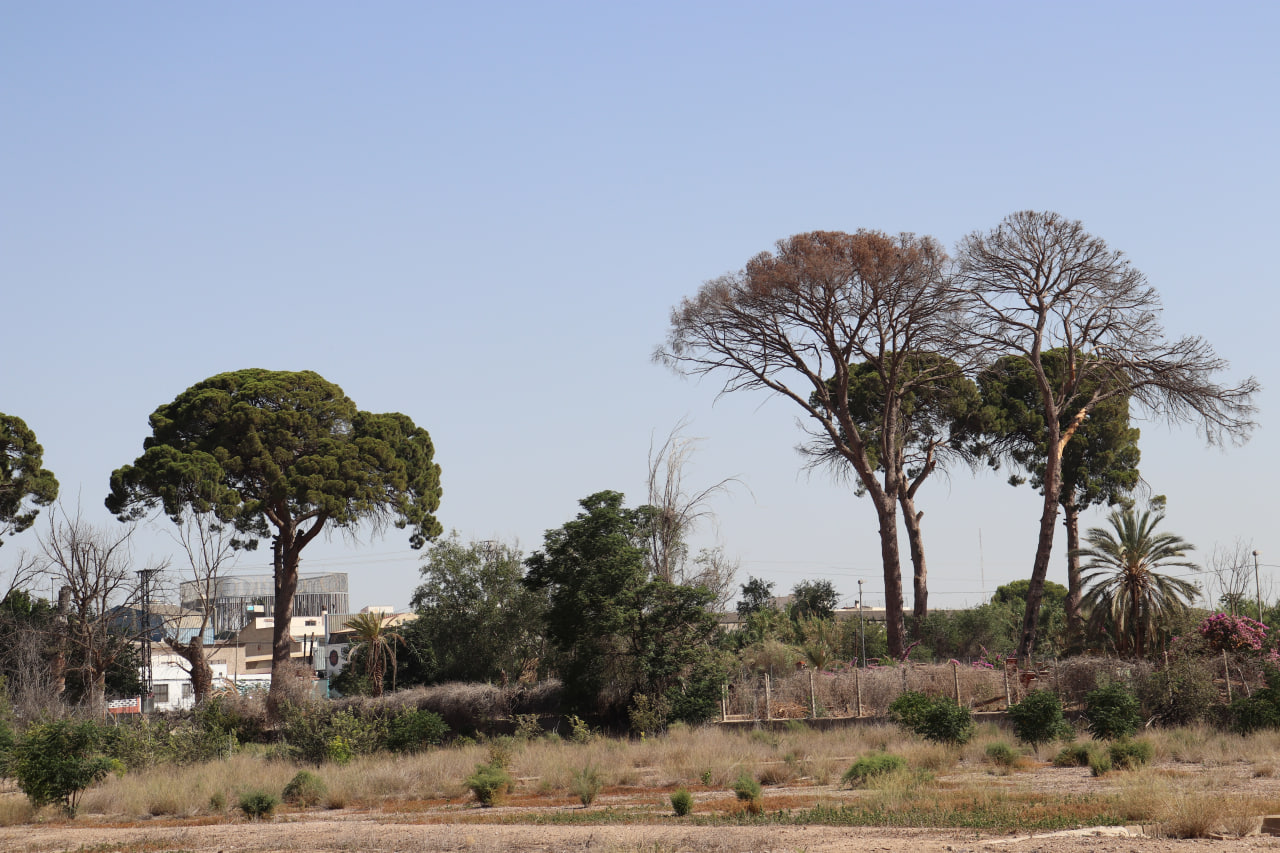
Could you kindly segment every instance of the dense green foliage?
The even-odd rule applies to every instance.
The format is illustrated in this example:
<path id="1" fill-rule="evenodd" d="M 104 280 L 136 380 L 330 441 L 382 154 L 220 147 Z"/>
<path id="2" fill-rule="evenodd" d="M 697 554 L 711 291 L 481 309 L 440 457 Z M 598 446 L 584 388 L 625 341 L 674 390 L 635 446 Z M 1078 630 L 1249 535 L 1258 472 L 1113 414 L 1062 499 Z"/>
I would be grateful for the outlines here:
<path id="1" fill-rule="evenodd" d="M 567 711 L 620 715 L 637 695 L 668 698 L 674 710 L 682 700 L 690 717 L 701 718 L 712 709 L 720 687 L 714 644 L 718 628 L 707 608 L 713 596 L 704 588 L 684 586 L 649 577 L 644 539 L 649 513 L 647 508 L 626 509 L 621 493 L 605 491 L 581 500 L 583 512 L 560 528 L 547 531 L 543 550 L 528 558 L 527 587 L 547 598 L 546 635 L 553 648 L 553 664 L 563 680 Z"/>
<path id="2" fill-rule="evenodd" d="M 20 417 L 0 413 L 0 545 L 4 544 L 4 537 L 30 528 L 39 513 L 39 507 L 46 506 L 57 498 L 58 482 L 51 472 L 42 468 L 43 450 L 34 433 Z"/>
<path id="3" fill-rule="evenodd" d="M 523 585 L 523 559 L 517 548 L 502 543 L 480 542 L 462 543 L 455 532 L 431 546 L 421 570 L 422 582 L 415 591 L 411 603 L 419 618 L 401 629 L 407 648 L 399 681 L 403 684 L 455 681 L 497 681 L 505 677 L 515 681 L 526 668 L 533 668 L 543 652 L 542 628 L 545 599 Z"/>
<path id="4" fill-rule="evenodd" d="M 790 608 L 790 614 L 793 620 L 800 621 L 808 619 L 826 620 L 831 618 L 835 609 L 839 603 L 839 596 L 832 582 L 828 580 L 819 580 L 815 581 L 805 580 L 796 584 L 792 591 L 792 600 Z"/>
<path id="5" fill-rule="evenodd" d="M 252 820 L 259 820 L 271 817 L 280 802 L 279 797 L 272 793 L 257 788 L 240 794 L 238 801 L 238 806 L 245 815 Z"/>
<path id="6" fill-rule="evenodd" d="M 400 752 L 416 752 L 441 743 L 449 730 L 439 714 L 427 710 L 413 709 L 400 714 L 392 718 L 387 724 L 386 745 L 388 749 Z"/>
<path id="7" fill-rule="evenodd" d="M 1047 690 L 1033 690 L 1020 702 L 1009 706 L 1007 713 L 1013 727 L 1015 735 L 1019 740 L 1038 749 L 1041 744 L 1071 737 L 1075 732 L 1064 717 L 1062 702 L 1055 694 Z"/>
<path id="8" fill-rule="evenodd" d="M 842 783 L 851 787 L 858 787 L 866 785 L 870 780 L 888 773 L 906 768 L 906 760 L 898 755 L 886 753 L 874 753 L 857 759 L 842 776 Z"/>
<path id="9" fill-rule="evenodd" d="M 29 725 L 14 747 L 11 771 L 20 788 L 34 806 L 59 803 L 69 815 L 75 815 L 82 792 L 122 764 L 102 753 L 102 731 L 95 723 L 87 721 L 59 720 Z"/>
<path id="10" fill-rule="evenodd" d="M 686 788 L 680 787 L 675 790 L 670 796 L 670 801 L 675 815 L 681 817 L 689 815 L 693 811 L 694 800 L 692 795 Z"/>
<path id="11" fill-rule="evenodd" d="M 124 520 L 140 518 L 158 506 L 177 524 L 188 510 L 232 524 L 246 547 L 268 537 L 273 539 L 273 563 L 276 580 L 274 662 L 277 667 L 288 657 L 287 632 L 301 551 L 327 527 L 352 528 L 368 520 L 390 517 L 398 527 L 410 527 L 410 543 L 415 549 L 442 532 L 434 514 L 440 499 L 440 471 L 429 434 L 404 415 L 361 412 L 340 388 L 312 372 L 287 372 L 250 369 L 216 375 L 189 388 L 150 415 L 151 434 L 144 442 L 144 455 L 112 473 L 107 508 Z M 273 678 L 273 693 L 282 689 Z"/>
<path id="12" fill-rule="evenodd" d="M 1129 770 L 1135 769 L 1150 762 L 1154 754 L 1154 749 L 1148 741 L 1120 738 L 1111 743 L 1108 748 L 1108 755 L 1113 766 L 1118 769 Z"/>
<path id="13" fill-rule="evenodd" d="M 1142 724 L 1139 701 L 1124 685 L 1117 682 L 1110 682 L 1090 691 L 1085 698 L 1084 718 L 1091 736 L 1099 740 L 1109 740 L 1127 737 L 1135 733 Z"/>
<path id="14" fill-rule="evenodd" d="M 514 787 L 515 780 L 502 764 L 492 762 L 485 764 L 477 764 L 472 774 L 466 779 L 465 783 L 482 807 L 491 807 L 499 804 L 504 796 Z"/>
<path id="15" fill-rule="evenodd" d="M 286 785 L 282 792 L 281 798 L 284 802 L 304 807 L 311 807 L 319 804 L 327 794 L 327 787 L 322 778 L 310 771 L 304 769 L 299 771 Z"/>
<path id="16" fill-rule="evenodd" d="M 959 745 L 966 743 L 972 738 L 975 728 L 970 710 L 947 697 L 931 697 L 917 691 L 906 691 L 889 705 L 890 718 L 904 728 L 937 743 Z"/>

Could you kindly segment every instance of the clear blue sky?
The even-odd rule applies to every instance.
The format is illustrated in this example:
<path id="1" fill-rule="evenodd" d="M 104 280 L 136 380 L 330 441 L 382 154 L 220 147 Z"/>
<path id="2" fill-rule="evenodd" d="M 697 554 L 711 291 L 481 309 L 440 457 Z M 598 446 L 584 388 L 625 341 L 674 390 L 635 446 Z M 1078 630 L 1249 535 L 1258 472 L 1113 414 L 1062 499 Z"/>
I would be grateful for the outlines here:
<path id="1" fill-rule="evenodd" d="M 715 502 L 720 524 L 699 534 L 742 560 L 739 582 L 761 575 L 785 591 L 800 579 L 829 578 L 849 601 L 864 578 L 869 604 L 883 600 L 874 513 L 848 489 L 801 473 L 795 410 L 762 394 L 716 398 L 717 385 L 685 381 L 649 361 L 676 301 L 786 236 L 811 229 L 913 231 L 953 243 L 1019 209 L 1058 210 L 1126 252 L 1163 295 L 1169 332 L 1204 334 L 1233 365 L 1229 379 L 1261 378 L 1261 429 L 1245 449 L 1209 450 L 1193 431 L 1143 423 L 1143 476 L 1169 500 L 1168 526 L 1206 551 L 1241 536 L 1263 552 L 1264 584 L 1280 563 L 1273 494 L 1278 466 L 1269 395 L 1278 383 L 1275 258 L 1280 137 L 1280 5 L 1265 3 L 509 3 L 467 4 L 303 2 L 223 5 L 43 2 L 7 5 L 0 17 L 0 308 L 3 318 L 0 411 L 22 416 L 37 433 L 68 500 L 100 520 L 110 471 L 138 456 L 153 408 L 210 374 L 246 367 L 317 370 L 369 411 L 402 411 L 432 432 L 443 473 L 442 523 L 465 537 L 515 539 L 528 552 L 577 511 L 577 499 L 608 487 L 640 503 L 650 439 L 686 417 L 704 441 L 688 479 L 698 484 L 736 475 L 749 486 Z M 996 475 L 958 471 L 922 491 L 933 606 L 977 604 L 1000 583 L 1030 575 L 1039 496 Z M 302 569 L 351 571 L 353 603 L 408 604 L 419 558 L 395 532 L 356 547 L 317 544 Z M 169 549 L 161 525 L 139 538 L 139 557 Z M 0 550 L 0 573 L 35 539 L 27 532 Z M 268 571 L 262 551 L 242 560 L 242 571 Z M 1066 581 L 1060 542 L 1050 579 Z"/>

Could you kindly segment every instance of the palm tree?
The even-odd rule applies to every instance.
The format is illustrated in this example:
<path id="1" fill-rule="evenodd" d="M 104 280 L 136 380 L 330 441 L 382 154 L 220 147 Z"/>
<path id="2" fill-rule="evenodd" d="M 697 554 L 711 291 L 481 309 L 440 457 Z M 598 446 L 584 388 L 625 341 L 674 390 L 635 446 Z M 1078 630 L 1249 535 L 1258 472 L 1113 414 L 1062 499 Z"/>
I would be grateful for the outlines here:
<path id="1" fill-rule="evenodd" d="M 1155 533 L 1154 528 L 1165 518 L 1163 513 L 1152 514 L 1150 510 L 1139 513 L 1130 508 L 1111 512 L 1109 519 L 1112 530 L 1092 527 L 1086 535 L 1087 546 L 1078 553 L 1088 560 L 1080 569 L 1086 573 L 1081 582 L 1087 589 L 1081 604 L 1090 615 L 1090 628 L 1105 632 L 1109 627 L 1119 651 L 1142 657 L 1151 637 L 1157 635 L 1172 616 L 1185 610 L 1199 590 L 1192 582 L 1158 573 L 1157 569 L 1177 567 L 1199 569 L 1196 564 L 1185 559 L 1186 553 L 1195 547 L 1173 533 Z"/>
<path id="2" fill-rule="evenodd" d="M 404 642 L 403 637 L 398 633 L 389 629 L 390 620 L 377 613 L 360 613 L 348 619 L 345 626 L 352 632 L 353 647 L 364 650 L 366 671 L 371 679 L 374 696 L 382 696 L 385 666 L 389 655 L 395 671 L 394 642 Z"/>

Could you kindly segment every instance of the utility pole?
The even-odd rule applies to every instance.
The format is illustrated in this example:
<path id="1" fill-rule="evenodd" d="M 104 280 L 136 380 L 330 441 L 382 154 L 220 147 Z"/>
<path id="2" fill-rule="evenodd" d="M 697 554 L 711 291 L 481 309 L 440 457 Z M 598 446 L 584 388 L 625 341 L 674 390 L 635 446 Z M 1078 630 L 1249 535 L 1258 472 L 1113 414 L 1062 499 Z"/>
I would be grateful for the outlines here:
<path id="1" fill-rule="evenodd" d="M 1262 603 L 1260 587 L 1260 579 L 1258 565 L 1259 550 L 1254 549 L 1253 553 L 1255 568 L 1255 579 L 1257 602 L 1257 607 L 1258 621 L 1263 623 L 1263 618 Z"/>
<path id="2" fill-rule="evenodd" d="M 154 711 L 153 682 L 152 637 L 151 610 L 151 580 L 161 569 L 147 568 L 136 572 L 140 581 L 140 601 L 142 613 L 143 632 L 141 636 L 143 672 L 143 684 L 142 711 L 149 712 Z"/>
<path id="3" fill-rule="evenodd" d="M 865 667 L 867 663 L 866 658 L 865 629 L 864 604 L 862 588 L 863 582 L 860 578 L 858 581 L 859 594 L 858 601 L 860 625 L 861 655 L 861 660 L 860 665 Z"/>

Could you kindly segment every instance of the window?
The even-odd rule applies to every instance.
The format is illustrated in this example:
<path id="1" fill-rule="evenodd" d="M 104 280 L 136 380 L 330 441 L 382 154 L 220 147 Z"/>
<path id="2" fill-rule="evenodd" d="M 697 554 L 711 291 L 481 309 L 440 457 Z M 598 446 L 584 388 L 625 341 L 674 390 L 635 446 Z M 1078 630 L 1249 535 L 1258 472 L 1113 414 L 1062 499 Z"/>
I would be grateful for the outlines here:
<path id="1" fill-rule="evenodd" d="M 153 697 L 156 703 L 169 703 L 169 684 L 155 684 L 153 687 Z"/>
<path id="2" fill-rule="evenodd" d="M 194 694 L 193 685 L 188 682 L 182 684 L 182 699 L 185 700 L 193 698 Z"/>

